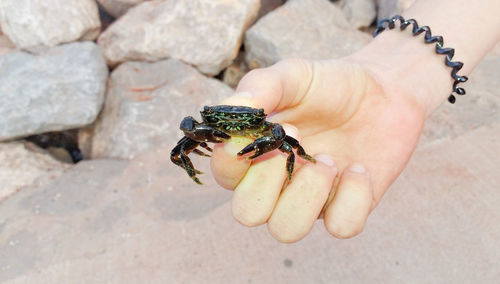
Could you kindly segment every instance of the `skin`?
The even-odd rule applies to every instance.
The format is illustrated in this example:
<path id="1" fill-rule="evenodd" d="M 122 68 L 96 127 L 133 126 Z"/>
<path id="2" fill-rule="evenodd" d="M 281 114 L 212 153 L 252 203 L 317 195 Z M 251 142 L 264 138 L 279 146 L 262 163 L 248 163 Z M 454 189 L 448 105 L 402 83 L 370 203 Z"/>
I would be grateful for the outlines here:
<path id="1" fill-rule="evenodd" d="M 270 234 L 279 241 L 287 243 L 298 241 L 309 233 L 317 217 L 323 217 L 325 228 L 336 238 L 350 238 L 361 232 L 371 211 L 377 206 L 386 191 L 403 170 L 415 149 L 426 118 L 447 99 L 452 86 L 451 69 L 443 64 L 444 56 L 435 54 L 433 46 L 425 44 L 422 35 L 418 38 L 412 37 L 410 31 L 386 30 L 360 51 L 350 56 L 337 60 L 312 61 L 299 59 L 284 60 L 270 67 L 251 71 L 240 82 L 236 95 L 225 100 L 221 104 L 244 105 L 263 109 L 272 115 L 269 120 L 282 124 L 287 134 L 298 139 L 307 152 L 319 161 L 314 165 L 297 158 L 293 179 L 287 184 L 285 166 L 286 156 L 275 150 L 251 162 L 237 157 L 236 153 L 251 141 L 240 139 L 215 147 L 211 164 L 213 173 L 218 183 L 225 188 L 234 189 L 232 208 L 235 219 L 247 227 L 267 224 Z M 454 59 L 465 63 L 459 75 L 468 75 L 484 56 L 500 39 L 500 1 L 481 0 L 472 2 L 464 0 L 419 0 L 402 15 L 407 19 L 414 18 L 420 23 L 431 27 L 433 34 L 441 34 L 445 40 L 444 46 L 456 48 Z M 447 16 L 442 18 L 443 10 Z"/>

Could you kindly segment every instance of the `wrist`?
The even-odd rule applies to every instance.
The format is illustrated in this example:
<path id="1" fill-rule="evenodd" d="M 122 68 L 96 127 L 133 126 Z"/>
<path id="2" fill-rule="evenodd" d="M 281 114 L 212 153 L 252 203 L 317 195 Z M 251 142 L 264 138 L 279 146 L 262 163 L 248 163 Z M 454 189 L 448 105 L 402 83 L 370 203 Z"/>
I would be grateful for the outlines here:
<path id="1" fill-rule="evenodd" d="M 441 103 L 445 101 L 451 92 L 453 81 L 449 68 L 444 63 L 444 56 L 436 54 L 434 46 L 424 42 L 423 35 L 414 38 L 408 29 L 402 32 L 398 29 L 384 32 L 361 50 L 347 57 L 365 68 L 383 88 L 389 100 L 396 96 L 408 100 L 422 109 L 429 116 Z"/>

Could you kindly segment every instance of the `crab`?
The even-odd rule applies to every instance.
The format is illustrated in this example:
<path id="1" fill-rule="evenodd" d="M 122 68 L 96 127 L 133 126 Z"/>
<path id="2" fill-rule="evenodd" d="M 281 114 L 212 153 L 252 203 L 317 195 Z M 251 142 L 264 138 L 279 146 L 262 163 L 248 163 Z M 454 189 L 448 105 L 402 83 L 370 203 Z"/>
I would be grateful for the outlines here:
<path id="1" fill-rule="evenodd" d="M 217 143 L 223 143 L 228 142 L 231 137 L 245 137 L 255 140 L 236 154 L 240 156 L 253 152 L 247 159 L 254 159 L 268 152 L 278 149 L 288 155 L 286 165 L 286 169 L 288 173 L 288 180 L 292 179 L 292 175 L 295 159 L 295 155 L 292 149 L 296 149 L 298 155 L 304 159 L 309 161 L 315 163 L 315 159 L 308 155 L 296 139 L 286 134 L 282 126 L 279 124 L 266 121 L 266 115 L 263 108 L 259 109 L 243 106 L 216 105 L 218 106 L 205 106 L 201 112 L 202 122 L 200 123 L 190 116 L 184 118 L 180 124 L 180 128 L 184 133 L 185 137 L 181 138 L 171 152 L 171 161 L 175 164 L 183 168 L 196 183 L 202 184 L 196 175 L 203 173 L 195 169 L 191 161 L 187 155 L 192 152 L 202 156 L 211 156 L 196 148 L 199 146 L 212 153 L 212 150 L 206 142 Z"/>

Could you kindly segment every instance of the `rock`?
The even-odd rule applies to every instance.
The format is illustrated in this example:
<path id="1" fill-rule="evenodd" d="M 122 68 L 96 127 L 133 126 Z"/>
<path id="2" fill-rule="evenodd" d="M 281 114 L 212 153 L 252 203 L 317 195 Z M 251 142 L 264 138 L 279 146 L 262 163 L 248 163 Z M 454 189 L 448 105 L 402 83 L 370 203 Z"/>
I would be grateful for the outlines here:
<path id="1" fill-rule="evenodd" d="M 261 0 L 261 5 L 256 21 L 270 12 L 274 10 L 285 3 L 287 1 L 285 0 Z"/>
<path id="2" fill-rule="evenodd" d="M 410 6 L 415 0 L 376 0 L 378 9 L 377 15 L 377 19 L 380 20 L 384 18 L 388 18 L 392 17 L 397 14 L 400 14 Z"/>
<path id="3" fill-rule="evenodd" d="M 376 3 L 372 0 L 340 0 L 339 4 L 343 11 L 347 19 L 353 27 L 357 29 L 369 27 L 376 18 Z"/>
<path id="4" fill-rule="evenodd" d="M 231 215 L 231 191 L 218 189 L 209 178 L 210 174 L 202 175 L 207 186 L 198 186 L 167 159 L 171 148 L 151 150 L 132 160 L 96 160 L 79 163 L 48 184 L 23 190 L 3 202 L 0 207 L 0 283 L 198 283 L 334 283 L 337 278 L 342 283 L 497 283 L 500 246 L 499 174 L 500 155 L 491 155 L 500 151 L 500 124 L 490 129 L 479 129 L 450 143 L 444 143 L 417 150 L 406 171 L 385 195 L 383 201 L 371 214 L 363 233 L 351 240 L 336 240 L 327 233 L 321 220 L 317 221 L 309 235 L 298 243 L 285 245 L 273 240 L 265 226 L 250 228 L 239 225 Z M 474 147 L 473 141 L 484 141 L 480 147 Z M 466 146 L 471 152 L 461 151 Z"/>
<path id="5" fill-rule="evenodd" d="M 224 70 L 222 78 L 222 81 L 233 89 L 236 88 L 239 82 L 242 78 L 249 70 L 249 69 L 244 60 L 244 52 L 240 52 L 238 56 L 233 63 Z"/>
<path id="6" fill-rule="evenodd" d="M 138 4 L 149 0 L 97 0 L 104 8 L 108 13 L 116 18 L 120 17 L 124 14 L 131 8 Z"/>
<path id="7" fill-rule="evenodd" d="M 17 142 L 12 142 L 10 143 L 0 143 L 0 205 L 3 200 L 22 188 L 27 186 L 34 185 L 39 178 L 44 177 L 54 177 L 60 174 L 65 169 L 69 167 L 69 165 L 56 161 L 48 155 L 43 153 L 37 153 L 27 150 L 23 143 Z"/>
<path id="8" fill-rule="evenodd" d="M 94 132 L 94 124 L 93 124 L 86 127 L 78 129 L 77 136 L 78 141 L 78 145 L 84 159 L 90 159 L 92 152 L 92 143 Z"/>
<path id="9" fill-rule="evenodd" d="M 107 29 L 116 19 L 116 18 L 107 12 L 102 5 L 97 2 L 98 3 L 99 19 L 100 17 L 101 27 L 101 32 Z"/>
<path id="10" fill-rule="evenodd" d="M 60 161 L 71 163 L 77 163 L 83 159 L 81 152 L 78 146 L 78 140 L 77 131 L 73 130 L 67 130 L 69 131 L 53 132 L 48 132 L 31 136 L 25 138 L 25 140 L 29 141 L 46 150 L 55 158 Z"/>
<path id="11" fill-rule="evenodd" d="M 106 98 L 103 111 L 95 125 L 91 154 L 93 158 L 109 157 L 116 158 L 131 158 L 143 151 L 163 145 L 174 145 L 182 137 L 182 133 L 179 129 L 179 124 L 184 117 L 190 115 L 196 117 L 203 106 L 215 104 L 224 98 L 232 94 L 232 90 L 218 80 L 207 78 L 191 67 L 175 59 L 171 59 L 154 63 L 134 62 L 127 62 L 117 67 L 111 75 L 109 84 L 110 88 Z"/>
<path id="12" fill-rule="evenodd" d="M 23 52 L 15 52 L 0 56 L 0 111 L 0 116 L 2 120 L 0 127 L 0 141 L 46 132 L 77 128 L 92 123 L 99 112 L 103 101 L 108 71 L 106 64 L 99 47 L 91 42 L 78 42 L 55 47 L 38 56 Z"/>
<path id="13" fill-rule="evenodd" d="M 370 40 L 370 36 L 366 34 L 351 28 L 342 11 L 337 7 L 326 0 L 315 0 L 311 1 L 301 0 L 290 0 L 284 5 L 266 15 L 250 28 L 245 34 L 245 49 L 247 53 L 246 60 L 250 68 L 265 67 L 285 58 L 296 57 L 315 59 L 326 59 L 335 58 L 347 55 L 361 48 Z"/>
<path id="14" fill-rule="evenodd" d="M 171 241 L 178 240 L 182 245 L 193 242 L 190 237 L 182 238 L 182 227 L 186 224 L 207 218 L 211 212 L 230 200 L 231 192 L 215 188 L 214 182 L 209 179 L 210 174 L 204 175 L 208 185 L 202 188 L 191 181 L 182 169 L 172 164 L 168 158 L 170 147 L 158 151 L 154 150 L 136 161 L 114 160 L 102 160 L 84 161 L 69 169 L 62 175 L 41 186 L 35 186 L 15 194 L 0 205 L 0 283 L 6 283 L 18 277 L 25 277 L 40 265 L 50 270 L 54 268 L 53 264 L 66 262 L 66 257 L 72 255 L 78 263 L 80 258 L 86 262 L 101 254 L 115 253 L 115 247 L 124 252 L 129 251 L 136 255 L 135 248 L 128 247 L 129 240 L 138 246 L 137 233 L 143 236 L 147 246 L 146 254 L 150 253 L 153 246 L 161 250 L 161 254 L 171 250 Z M 113 276 L 117 283 L 146 283 L 158 281 L 162 283 L 177 282 L 176 278 L 151 280 L 155 277 L 142 275 L 133 280 L 118 273 L 113 269 Z M 96 274 L 85 277 L 77 273 L 70 276 L 92 283 L 110 280 L 98 267 L 104 268 L 99 261 L 91 265 Z M 52 281 L 40 275 L 40 279 L 27 283 L 70 283 L 73 281 L 60 279 L 58 275 Z M 227 213 L 221 213 L 226 216 L 227 225 L 243 234 L 247 229 L 237 224 Z M 231 236 L 222 233 L 228 231 L 225 225 L 214 231 L 226 240 Z M 130 263 L 141 262 L 144 256 L 141 252 L 140 256 L 121 259 Z M 197 231 L 195 237 L 199 240 L 205 233 L 205 225 L 203 230 Z M 168 247 L 160 245 L 161 240 L 167 241 Z M 113 240 L 121 243 L 116 246 L 110 245 Z M 123 263 L 117 259 L 113 259 L 111 263 Z M 149 259 L 156 262 L 158 254 Z M 152 231 L 143 228 L 151 226 Z M 141 231 L 134 232 L 134 226 Z M 176 232 L 173 239 L 170 232 Z M 69 231 L 73 231 L 73 236 L 68 235 Z M 201 246 L 210 250 L 211 246 Z M 81 266 L 86 271 L 88 265 Z"/>
<path id="15" fill-rule="evenodd" d="M 236 88 L 239 82 L 248 71 L 248 68 L 243 65 L 235 63 L 233 63 L 224 70 L 222 81 L 229 86 L 234 89 Z"/>
<path id="16" fill-rule="evenodd" d="M 15 45 L 11 42 L 7 36 L 1 33 L 1 30 L 0 33 L 0 56 L 1 56 L 8 53 L 16 51 L 15 50 Z"/>
<path id="17" fill-rule="evenodd" d="M 2 0 L 0 3 L 0 21 L 3 31 L 18 48 L 24 49 L 33 52 L 39 52 L 45 48 L 81 39 L 84 40 L 93 40 L 98 36 L 100 29 L 100 24 L 97 6 L 94 0 L 46 0 L 42 1 L 30 0 Z"/>
<path id="18" fill-rule="evenodd" d="M 190 1 L 173 0 L 169 1 L 147 1 L 135 7 L 114 23 L 99 37 L 98 44 L 103 47 L 105 56 L 110 66 L 129 60 L 154 61 L 171 57 L 179 59 L 196 67 L 205 74 L 214 75 L 229 65 L 236 56 L 240 47 L 243 33 L 256 16 L 260 5 L 258 0 L 237 0 L 233 1 L 219 0 L 208 0 Z"/>

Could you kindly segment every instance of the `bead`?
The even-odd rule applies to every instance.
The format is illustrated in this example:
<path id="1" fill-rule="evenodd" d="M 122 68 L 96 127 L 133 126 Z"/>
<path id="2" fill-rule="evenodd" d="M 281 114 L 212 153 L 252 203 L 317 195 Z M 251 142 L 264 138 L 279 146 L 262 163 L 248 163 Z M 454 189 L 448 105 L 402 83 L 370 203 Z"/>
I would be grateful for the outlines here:
<path id="1" fill-rule="evenodd" d="M 455 80 L 453 86 L 452 91 L 460 95 L 465 95 L 465 89 L 456 87 L 458 83 L 466 82 L 468 78 L 465 76 L 460 76 L 456 74 L 463 67 L 463 63 L 459 61 L 452 61 L 455 51 L 453 48 L 443 48 L 443 36 L 432 36 L 431 29 L 427 26 L 419 27 L 417 21 L 414 19 L 405 20 L 401 15 L 396 15 L 390 19 L 385 18 L 379 21 L 373 35 L 375 37 L 387 28 L 392 29 L 395 27 L 395 22 L 400 21 L 400 30 L 405 30 L 407 26 L 412 25 L 412 32 L 415 37 L 425 31 L 425 43 L 436 43 L 436 53 L 439 54 L 446 55 L 445 64 L 452 68 L 451 76 Z M 453 104 L 456 99 L 453 94 L 448 97 L 448 101 Z"/>
<path id="2" fill-rule="evenodd" d="M 459 95 L 465 95 L 466 92 L 465 91 L 463 88 L 458 88 L 454 91 Z"/>

